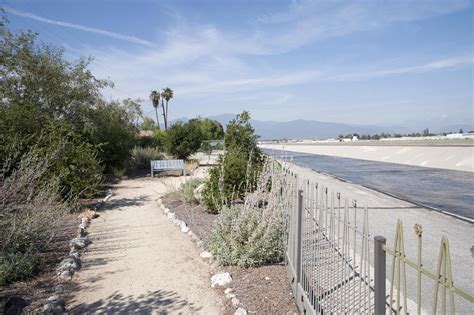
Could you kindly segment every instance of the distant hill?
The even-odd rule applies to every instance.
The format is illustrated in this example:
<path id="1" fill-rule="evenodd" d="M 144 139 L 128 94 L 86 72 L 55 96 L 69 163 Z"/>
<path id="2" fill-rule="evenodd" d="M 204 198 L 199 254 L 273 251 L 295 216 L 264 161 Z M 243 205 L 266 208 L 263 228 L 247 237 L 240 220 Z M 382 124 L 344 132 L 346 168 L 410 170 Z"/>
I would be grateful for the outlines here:
<path id="1" fill-rule="evenodd" d="M 261 140 L 276 139 L 323 139 L 334 138 L 341 134 L 347 134 L 351 133 L 366 134 L 395 133 L 402 133 L 421 132 L 425 127 L 419 128 L 419 130 L 403 126 L 371 125 L 363 125 L 323 122 L 311 120 L 305 120 L 300 119 L 284 122 L 251 120 L 251 124 L 255 129 L 256 133 L 261 136 Z M 474 126 L 466 125 L 451 125 L 445 127 L 441 126 L 437 126 L 431 131 L 436 132 L 456 132 L 461 128 L 465 131 L 474 129 Z M 231 119 L 235 118 L 235 114 L 223 114 L 219 115 L 206 117 L 218 121 L 225 127 Z M 190 118 L 182 117 L 171 122 L 180 121 L 186 122 Z"/>

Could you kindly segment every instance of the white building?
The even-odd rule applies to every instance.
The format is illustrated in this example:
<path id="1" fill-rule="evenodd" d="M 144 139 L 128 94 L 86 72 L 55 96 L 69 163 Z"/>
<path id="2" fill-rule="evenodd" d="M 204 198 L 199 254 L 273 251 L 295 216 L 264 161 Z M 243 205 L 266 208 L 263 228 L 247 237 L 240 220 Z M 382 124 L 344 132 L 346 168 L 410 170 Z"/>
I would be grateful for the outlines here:
<path id="1" fill-rule="evenodd" d="M 449 134 L 447 135 L 447 139 L 453 140 L 466 139 L 474 139 L 474 133 L 452 133 L 454 134 Z"/>

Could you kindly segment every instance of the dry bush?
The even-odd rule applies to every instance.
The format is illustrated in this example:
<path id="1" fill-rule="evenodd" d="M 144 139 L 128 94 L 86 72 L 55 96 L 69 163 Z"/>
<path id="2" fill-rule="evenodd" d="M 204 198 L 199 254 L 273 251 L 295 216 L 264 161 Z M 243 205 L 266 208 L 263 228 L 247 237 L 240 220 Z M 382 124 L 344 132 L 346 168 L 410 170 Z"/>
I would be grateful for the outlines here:
<path id="1" fill-rule="evenodd" d="M 179 194 L 182 201 L 188 204 L 199 204 L 199 200 L 196 197 L 194 192 L 196 188 L 200 186 L 202 184 L 203 180 L 198 178 L 194 178 L 188 180 L 181 185 L 179 190 Z"/>
<path id="2" fill-rule="evenodd" d="M 59 179 L 49 177 L 47 182 L 43 181 L 43 176 L 48 170 L 50 157 L 40 158 L 33 153 L 29 153 L 24 156 L 16 169 L 7 177 L 3 179 L 3 184 L 0 188 L 1 201 L 0 206 L 0 284 L 8 283 L 31 275 L 37 270 L 41 263 L 40 255 L 54 235 L 57 230 L 62 218 L 76 202 L 71 201 L 63 201 L 60 196 L 59 185 Z M 4 165 L 2 174 L 6 173 L 9 165 L 8 160 Z"/>
<path id="3" fill-rule="evenodd" d="M 259 175 L 255 192 L 246 194 L 243 205 L 225 206 L 220 213 L 211 233 L 206 242 L 207 246 L 221 264 L 226 265 L 236 265 L 244 267 L 257 266 L 281 261 L 284 253 L 285 209 L 284 203 L 291 199 L 286 195 L 289 191 L 285 177 L 280 165 L 272 160 L 268 159 Z"/>
<path id="4" fill-rule="evenodd" d="M 130 169 L 135 170 L 150 169 L 150 160 L 160 160 L 164 159 L 164 155 L 159 148 L 155 147 L 139 147 L 135 146 L 131 151 Z"/>

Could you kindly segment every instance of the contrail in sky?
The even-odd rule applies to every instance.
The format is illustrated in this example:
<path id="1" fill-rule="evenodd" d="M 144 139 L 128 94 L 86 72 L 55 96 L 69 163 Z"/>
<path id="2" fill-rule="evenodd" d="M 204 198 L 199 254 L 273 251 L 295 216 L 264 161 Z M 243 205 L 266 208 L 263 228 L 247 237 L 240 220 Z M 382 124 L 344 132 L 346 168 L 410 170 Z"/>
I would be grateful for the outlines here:
<path id="1" fill-rule="evenodd" d="M 86 32 L 94 33 L 113 38 L 149 47 L 156 47 L 153 43 L 144 39 L 132 36 L 116 33 L 105 30 L 72 23 L 45 18 L 32 13 L 16 10 L 8 7 L 4 7 L 4 10 L 9 13 L 18 16 L 30 19 L 41 22 L 63 27 L 71 28 L 79 30 Z"/>

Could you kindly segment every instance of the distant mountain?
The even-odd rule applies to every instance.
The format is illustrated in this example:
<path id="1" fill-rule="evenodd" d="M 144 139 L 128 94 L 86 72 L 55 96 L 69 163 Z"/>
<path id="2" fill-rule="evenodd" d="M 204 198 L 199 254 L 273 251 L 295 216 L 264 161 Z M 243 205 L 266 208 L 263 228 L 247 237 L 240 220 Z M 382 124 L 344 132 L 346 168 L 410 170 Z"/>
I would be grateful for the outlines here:
<path id="1" fill-rule="evenodd" d="M 251 124 L 255 128 L 256 134 L 260 135 L 262 140 L 275 139 L 323 139 L 334 138 L 341 134 L 347 134 L 351 133 L 366 134 L 395 133 L 402 133 L 421 132 L 425 127 L 419 128 L 420 130 L 413 129 L 403 126 L 363 125 L 325 122 L 310 120 L 304 120 L 301 119 L 284 122 L 251 120 Z M 456 132 L 461 128 L 465 131 L 472 130 L 473 127 L 468 125 L 453 125 L 445 127 L 437 126 L 432 130 L 435 132 Z M 218 121 L 225 127 L 235 116 L 235 114 L 222 114 L 220 115 L 206 117 Z M 182 117 L 171 122 L 180 121 L 186 122 L 190 118 Z"/>

